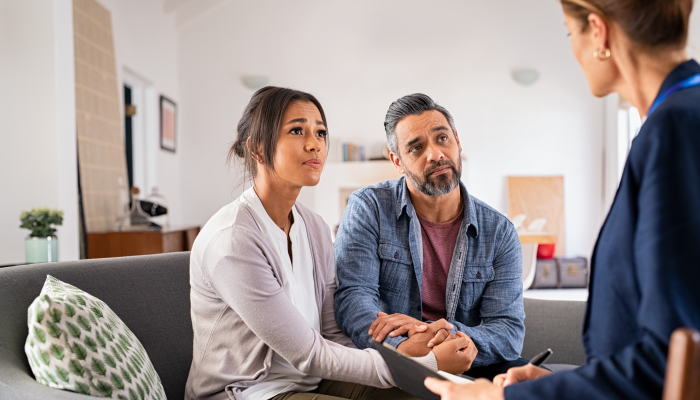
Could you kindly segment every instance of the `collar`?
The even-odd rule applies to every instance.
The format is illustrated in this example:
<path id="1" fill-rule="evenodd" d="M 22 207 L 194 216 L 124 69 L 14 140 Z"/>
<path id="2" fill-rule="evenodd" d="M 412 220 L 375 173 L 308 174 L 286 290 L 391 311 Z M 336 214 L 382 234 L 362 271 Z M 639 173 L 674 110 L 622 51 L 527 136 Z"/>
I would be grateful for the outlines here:
<path id="1" fill-rule="evenodd" d="M 475 205 L 473 200 L 469 194 L 464 184 L 460 179 L 459 186 L 464 201 L 463 220 L 464 230 L 466 235 L 474 238 L 478 237 L 478 233 L 479 229 L 478 225 L 478 221 L 475 210 Z M 396 219 L 398 220 L 404 212 L 411 218 L 415 213 L 407 186 L 405 175 L 398 180 L 398 183 L 396 189 L 396 200 L 399 205 L 396 209 Z"/>
<path id="2" fill-rule="evenodd" d="M 693 58 L 681 64 L 677 67 L 667 76 L 662 85 L 654 101 L 654 102 L 668 89 L 675 84 L 684 80 L 696 74 L 700 73 L 700 65 Z"/>

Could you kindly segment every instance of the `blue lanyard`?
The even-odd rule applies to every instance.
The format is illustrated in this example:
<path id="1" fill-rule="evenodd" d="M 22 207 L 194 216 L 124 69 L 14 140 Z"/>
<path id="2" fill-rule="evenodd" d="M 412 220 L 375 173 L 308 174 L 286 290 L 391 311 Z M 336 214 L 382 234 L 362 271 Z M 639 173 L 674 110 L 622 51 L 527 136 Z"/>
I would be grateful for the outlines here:
<path id="1" fill-rule="evenodd" d="M 675 92 L 700 85 L 700 74 L 698 74 L 693 76 L 675 84 L 668 89 L 656 99 L 652 106 L 647 114 L 647 118 L 651 115 L 660 104 Z"/>

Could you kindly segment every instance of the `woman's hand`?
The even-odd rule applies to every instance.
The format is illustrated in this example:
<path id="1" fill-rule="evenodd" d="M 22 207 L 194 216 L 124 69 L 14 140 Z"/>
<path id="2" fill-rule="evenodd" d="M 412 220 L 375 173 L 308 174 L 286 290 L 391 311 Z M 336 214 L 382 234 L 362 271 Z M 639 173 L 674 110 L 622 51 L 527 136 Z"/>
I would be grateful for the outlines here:
<path id="1" fill-rule="evenodd" d="M 478 353 L 474 343 L 467 335 L 462 332 L 458 332 L 454 338 L 448 338 L 439 345 L 434 346 L 432 350 L 435 356 L 439 370 L 455 374 L 460 374 L 470 369 L 472 364 Z"/>
<path id="2" fill-rule="evenodd" d="M 421 357 L 427 355 L 430 351 L 432 346 L 428 343 L 431 341 L 435 343 L 437 339 L 435 338 L 440 338 L 440 344 L 449 337 L 453 338 L 456 336 L 446 331 L 453 328 L 453 324 L 448 323 L 444 318 L 427 325 L 426 329 L 422 333 L 415 330 L 419 327 L 415 326 L 409 330 L 408 335 L 409 339 L 400 343 L 396 349 L 408 355 L 414 357 Z"/>
<path id="3" fill-rule="evenodd" d="M 500 374 L 493 378 L 493 382 L 496 386 L 503 387 L 520 382 L 524 381 L 537 379 L 552 374 L 552 372 L 543 368 L 542 368 L 529 364 L 524 366 L 511 368 L 504 374 Z"/>
<path id="4" fill-rule="evenodd" d="M 457 384 L 452 382 L 440 380 L 435 378 L 426 378 L 424 384 L 429 390 L 441 396 L 441 400 L 504 400 L 503 388 L 498 387 L 486 379 L 478 379 L 472 384 Z"/>

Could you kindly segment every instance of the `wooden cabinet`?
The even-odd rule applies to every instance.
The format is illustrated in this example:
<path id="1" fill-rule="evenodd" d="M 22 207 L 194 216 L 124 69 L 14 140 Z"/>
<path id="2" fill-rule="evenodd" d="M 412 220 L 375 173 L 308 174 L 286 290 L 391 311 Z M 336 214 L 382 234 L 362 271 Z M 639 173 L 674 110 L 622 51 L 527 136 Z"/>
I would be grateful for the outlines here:
<path id="1" fill-rule="evenodd" d="M 89 259 L 155 254 L 172 252 L 187 251 L 191 250 L 194 241 L 201 228 L 195 226 L 186 226 L 182 227 L 175 227 L 158 231 L 147 230 L 143 231 L 121 231 L 97 233 L 88 233 L 87 238 L 87 255 Z"/>

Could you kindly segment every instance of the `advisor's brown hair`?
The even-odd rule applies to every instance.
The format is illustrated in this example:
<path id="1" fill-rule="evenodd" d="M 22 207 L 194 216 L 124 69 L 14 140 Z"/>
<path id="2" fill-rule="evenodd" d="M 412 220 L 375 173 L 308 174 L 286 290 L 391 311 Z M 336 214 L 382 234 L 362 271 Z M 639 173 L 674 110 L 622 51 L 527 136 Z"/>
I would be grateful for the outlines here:
<path id="1" fill-rule="evenodd" d="M 247 180 L 246 175 L 251 178 L 255 178 L 257 174 L 257 163 L 248 147 L 256 151 L 255 157 L 262 160 L 267 170 L 274 171 L 274 156 L 283 115 L 288 105 L 294 101 L 301 101 L 313 103 L 318 109 L 327 131 L 326 117 L 320 102 L 311 94 L 292 89 L 271 86 L 267 86 L 255 92 L 243 113 L 237 127 L 237 137 L 228 152 L 228 161 L 231 162 L 236 156 L 242 161 L 244 172 L 243 182 Z M 329 145 L 328 136 L 326 136 L 326 149 Z"/>
<path id="2" fill-rule="evenodd" d="M 663 48 L 683 49 L 687 43 L 689 20 L 693 5 L 693 0 L 560 0 L 565 12 L 569 15 L 579 19 L 585 31 L 588 26 L 588 17 L 591 12 L 599 15 L 608 22 L 615 22 L 633 42 L 642 48 L 652 49 Z"/>

